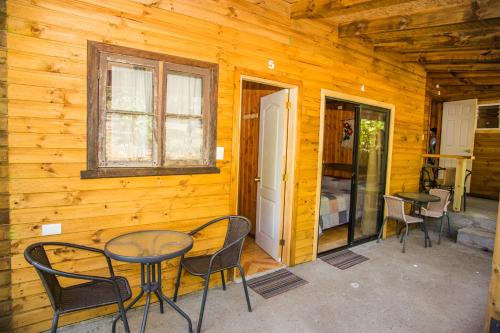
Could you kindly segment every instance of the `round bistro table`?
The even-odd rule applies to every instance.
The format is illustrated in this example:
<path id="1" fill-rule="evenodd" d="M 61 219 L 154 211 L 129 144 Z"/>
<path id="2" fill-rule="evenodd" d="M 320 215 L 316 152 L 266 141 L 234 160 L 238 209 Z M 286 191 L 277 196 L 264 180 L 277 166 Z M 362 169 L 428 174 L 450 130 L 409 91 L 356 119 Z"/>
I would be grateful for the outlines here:
<path id="1" fill-rule="evenodd" d="M 146 301 L 141 328 L 142 333 L 145 331 L 151 296 L 153 292 L 159 300 L 160 308 L 160 312 L 163 313 L 163 300 L 167 303 L 188 321 L 189 328 L 189 332 L 192 332 L 192 322 L 188 315 L 163 293 L 162 289 L 161 262 L 170 259 L 178 257 L 183 255 L 193 247 L 193 241 L 192 237 L 181 232 L 164 230 L 150 230 L 129 233 L 113 238 L 105 244 L 104 250 L 107 255 L 114 260 L 131 263 L 137 263 L 141 265 L 141 290 L 139 294 L 124 310 L 127 311 L 146 293 Z M 115 332 L 116 328 L 116 324 L 120 316 L 114 318 L 112 331 Z"/>
<path id="2" fill-rule="evenodd" d="M 418 215 L 422 218 L 421 211 L 422 206 L 430 202 L 439 202 L 440 198 L 437 196 L 421 192 L 400 192 L 395 195 L 409 202 L 413 205 L 418 207 Z M 423 224 L 425 236 L 425 248 L 429 243 L 429 247 L 432 247 L 432 243 L 427 231 L 426 223 L 424 218 Z M 413 207 L 412 210 L 413 212 Z"/>

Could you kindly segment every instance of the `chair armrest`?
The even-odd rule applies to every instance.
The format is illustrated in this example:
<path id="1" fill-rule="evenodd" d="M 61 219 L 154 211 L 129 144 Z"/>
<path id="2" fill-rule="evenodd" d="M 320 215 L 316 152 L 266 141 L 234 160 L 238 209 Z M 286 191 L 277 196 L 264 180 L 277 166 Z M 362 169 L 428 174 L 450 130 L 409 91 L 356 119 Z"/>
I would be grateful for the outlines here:
<path id="1" fill-rule="evenodd" d="M 448 200 L 443 209 L 444 212 L 447 212 L 448 211 L 448 207 L 451 201 Z"/>
<path id="2" fill-rule="evenodd" d="M 105 282 L 113 284 L 115 284 L 115 278 L 114 276 L 110 278 L 91 275 L 80 274 L 67 272 L 62 271 L 44 266 L 36 262 L 33 262 L 32 265 L 38 269 L 46 272 L 50 274 L 56 275 L 68 278 L 78 279 L 82 280 L 93 281 Z"/>
<path id="3" fill-rule="evenodd" d="M 209 226 L 213 224 L 230 218 L 232 216 L 224 216 L 212 220 L 197 228 L 188 233 L 191 237 L 192 236 Z"/>
<path id="4" fill-rule="evenodd" d="M 82 245 L 69 243 L 61 242 L 44 242 L 44 246 L 57 246 L 74 248 L 86 251 L 98 253 L 104 256 L 106 259 L 109 271 L 111 277 L 114 277 L 114 271 L 112 266 L 111 259 L 107 256 L 103 250 L 96 248 L 86 246 Z"/>

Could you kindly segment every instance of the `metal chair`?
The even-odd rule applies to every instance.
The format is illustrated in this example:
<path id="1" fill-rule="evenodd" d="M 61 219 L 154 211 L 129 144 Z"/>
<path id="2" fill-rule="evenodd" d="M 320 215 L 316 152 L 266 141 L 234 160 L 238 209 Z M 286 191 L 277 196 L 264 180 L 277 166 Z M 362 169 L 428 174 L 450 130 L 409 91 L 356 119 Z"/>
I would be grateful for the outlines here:
<path id="1" fill-rule="evenodd" d="M 207 255 L 191 257 L 182 257 L 180 262 L 173 301 L 176 302 L 183 268 L 192 275 L 202 277 L 205 281 L 204 289 L 197 330 L 198 333 L 201 331 L 202 322 L 209 284 L 211 274 L 219 272 L 221 273 L 223 291 L 226 289 L 224 275 L 224 270 L 234 268 L 238 268 L 241 276 L 249 313 L 252 311 L 247 286 L 243 269 L 240 264 L 240 259 L 244 241 L 251 229 L 251 223 L 247 218 L 240 216 L 225 216 L 213 220 L 188 233 L 193 236 L 210 225 L 221 221 L 228 220 L 228 226 L 224 243 L 222 248 L 211 255 Z"/>
<path id="2" fill-rule="evenodd" d="M 119 309 L 121 318 L 124 324 L 125 331 L 130 332 L 129 326 L 123 306 L 123 302 L 131 298 L 131 290 L 128 282 L 126 278 L 115 275 L 112 267 L 110 258 L 106 256 L 103 250 L 80 245 L 58 242 L 44 242 L 30 245 L 24 252 L 24 257 L 30 264 L 34 266 L 48 295 L 48 297 L 54 310 L 54 314 L 52 322 L 51 332 L 56 332 L 60 313 L 61 314 L 113 304 L 117 304 Z M 68 247 L 98 253 L 105 256 L 109 269 L 110 277 L 105 277 L 72 273 L 62 271 L 53 269 L 45 250 L 45 246 Z M 75 279 L 89 281 L 87 282 L 62 288 L 57 276 Z"/>
<path id="3" fill-rule="evenodd" d="M 426 207 L 421 207 L 421 215 L 425 217 L 436 218 L 440 218 L 440 229 L 439 233 L 438 244 L 440 244 L 441 240 L 441 236 L 443 229 L 443 220 L 445 215 L 448 223 L 448 234 L 451 235 L 450 219 L 447 213 L 447 208 L 450 202 L 450 191 L 443 189 L 430 189 L 429 194 L 437 196 L 440 198 L 440 202 L 429 202 Z"/>
<path id="4" fill-rule="evenodd" d="M 378 236 L 377 243 L 379 243 L 384 227 L 388 219 L 392 219 L 405 224 L 405 233 L 401 235 L 401 242 L 403 243 L 403 247 L 402 252 L 405 253 L 406 245 L 406 240 L 408 236 L 409 229 L 409 225 L 412 224 L 423 223 L 424 230 L 427 243 L 428 234 L 427 231 L 426 226 L 422 218 L 406 215 L 404 211 L 404 201 L 400 198 L 393 196 L 388 195 L 384 195 L 384 200 L 387 206 L 387 215 L 384 219 L 383 223 Z"/>
<path id="5" fill-rule="evenodd" d="M 420 182 L 419 180 L 420 188 L 420 192 L 428 193 L 430 189 L 434 188 L 439 187 L 438 180 L 438 176 L 440 171 L 447 170 L 443 168 L 436 165 L 429 164 L 425 164 L 421 169 L 420 176 Z"/>

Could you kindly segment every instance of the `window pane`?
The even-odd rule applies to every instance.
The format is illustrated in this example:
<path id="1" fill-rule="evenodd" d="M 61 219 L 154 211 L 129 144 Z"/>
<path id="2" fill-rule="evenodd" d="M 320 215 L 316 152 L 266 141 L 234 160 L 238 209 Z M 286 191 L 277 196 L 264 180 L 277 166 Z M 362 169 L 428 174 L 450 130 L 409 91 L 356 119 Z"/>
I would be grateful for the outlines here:
<path id="1" fill-rule="evenodd" d="M 152 161 L 153 131 L 153 117 L 148 115 L 135 115 L 115 113 L 108 113 L 106 118 L 106 131 L 105 135 L 106 145 L 106 160 L 118 162 L 143 162 Z"/>
<path id="2" fill-rule="evenodd" d="M 166 111 L 168 114 L 201 116 L 202 111 L 202 80 L 200 77 L 175 74 L 167 74 L 167 96 Z"/>
<path id="3" fill-rule="evenodd" d="M 500 105 L 489 105 L 487 106 L 480 106 L 478 112 L 477 124 L 477 128 L 499 128 L 500 126 L 499 122 L 500 118 Z"/>
<path id="4" fill-rule="evenodd" d="M 202 120 L 200 119 L 167 118 L 165 126 L 166 127 L 165 142 L 165 159 L 167 165 L 169 160 L 202 160 L 203 136 Z"/>
<path id="5" fill-rule="evenodd" d="M 108 110 L 117 110 L 135 112 L 153 113 L 153 70 L 149 68 L 136 66 L 132 67 L 124 66 L 113 64 L 110 72 L 108 72 L 107 102 Z"/>

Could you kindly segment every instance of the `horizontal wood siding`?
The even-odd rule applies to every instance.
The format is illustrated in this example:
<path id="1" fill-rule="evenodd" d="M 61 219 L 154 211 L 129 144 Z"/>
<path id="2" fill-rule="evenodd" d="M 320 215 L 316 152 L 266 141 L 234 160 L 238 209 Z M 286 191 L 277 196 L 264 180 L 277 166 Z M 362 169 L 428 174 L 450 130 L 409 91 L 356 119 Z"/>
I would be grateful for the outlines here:
<path id="1" fill-rule="evenodd" d="M 358 41 L 346 40 L 339 42 L 335 31 L 317 21 L 289 19 L 288 5 L 284 1 L 199 0 L 146 1 L 142 0 L 8 0 L 7 5 L 8 78 L 9 182 L 11 219 L 12 291 L 13 327 L 15 331 L 39 331 L 49 329 L 52 314 L 47 297 L 34 271 L 24 260 L 23 252 L 27 245 L 40 240 L 57 240 L 102 247 L 112 237 L 134 230 L 166 228 L 187 231 L 216 216 L 231 213 L 232 142 L 234 106 L 235 69 L 245 69 L 302 81 L 299 117 L 298 169 L 296 173 L 297 205 L 294 212 L 292 252 L 295 264 L 312 260 L 319 132 L 320 90 L 325 88 L 396 105 L 391 191 L 417 190 L 424 119 L 425 74 L 421 66 L 402 62 L 393 56 L 374 53 L 373 48 Z M 225 159 L 217 162 L 221 174 L 101 179 L 80 179 L 79 174 L 86 166 L 86 82 L 87 40 L 103 42 L 211 62 L 219 63 L 217 146 L 225 147 Z M 105 274 L 105 262 L 97 257 L 59 250 L 52 254 L 60 267 L 87 273 Z M 201 234 L 195 243 L 194 253 L 207 253 L 222 244 L 224 228 L 218 227 Z M 66 315 L 61 318 L 61 325 L 116 311 L 115 306 Z M 140 283 L 137 266 L 115 263 L 117 272 L 127 276 L 135 293 Z M 41 237 L 41 224 L 53 222 L 62 223 L 62 235 Z M 165 284 L 170 295 L 177 261 L 165 263 Z M 202 279 L 188 278 L 183 280 L 180 292 L 185 293 L 200 289 Z M 267 69 L 268 59 L 275 60 L 275 70 Z M 364 83 L 365 93 L 359 90 Z"/>
<path id="2" fill-rule="evenodd" d="M 474 150 L 475 161 L 474 159 L 471 178 L 471 185 L 470 193 L 476 195 L 492 199 L 497 201 L 500 191 L 500 131 L 488 132 L 484 131 L 480 131 L 475 133 Z"/>
<path id="3" fill-rule="evenodd" d="M 9 227 L 9 211 L 8 188 L 8 153 L 7 114 L 7 64 L 6 13 L 5 2 L 0 2 L 0 331 L 5 332 L 10 330 L 12 309 L 11 294 L 11 274 L 10 243 L 8 235 Z"/>

